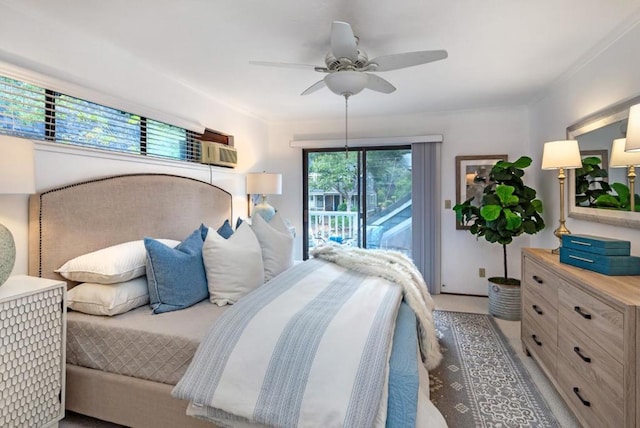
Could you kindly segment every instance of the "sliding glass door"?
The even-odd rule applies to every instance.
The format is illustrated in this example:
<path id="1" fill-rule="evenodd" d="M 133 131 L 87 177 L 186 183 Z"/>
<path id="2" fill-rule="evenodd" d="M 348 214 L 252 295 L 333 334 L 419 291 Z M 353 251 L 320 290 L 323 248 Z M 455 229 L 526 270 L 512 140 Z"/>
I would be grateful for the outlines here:
<path id="1" fill-rule="evenodd" d="M 322 150 L 303 150 L 304 202 L 304 259 L 308 258 L 308 250 L 331 241 L 337 244 L 367 248 L 395 249 L 411 256 L 411 146 L 394 146 L 373 148 Z"/>

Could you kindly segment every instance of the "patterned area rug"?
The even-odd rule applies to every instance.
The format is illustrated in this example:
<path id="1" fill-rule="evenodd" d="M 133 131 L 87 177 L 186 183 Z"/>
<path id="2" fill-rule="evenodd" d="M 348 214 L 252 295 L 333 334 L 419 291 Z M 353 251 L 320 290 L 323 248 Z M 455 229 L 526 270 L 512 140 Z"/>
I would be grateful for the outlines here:
<path id="1" fill-rule="evenodd" d="M 558 423 L 524 367 L 491 317 L 487 315 L 444 311 L 435 311 L 434 316 L 444 358 L 440 365 L 430 373 L 430 385 L 431 399 L 444 416 L 450 428 L 465 427 L 559 427 Z"/>

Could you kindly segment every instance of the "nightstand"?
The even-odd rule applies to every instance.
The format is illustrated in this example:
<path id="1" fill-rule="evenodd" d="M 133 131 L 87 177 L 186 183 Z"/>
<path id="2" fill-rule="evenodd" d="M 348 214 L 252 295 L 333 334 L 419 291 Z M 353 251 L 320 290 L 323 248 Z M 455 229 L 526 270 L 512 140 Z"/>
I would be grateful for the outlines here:
<path id="1" fill-rule="evenodd" d="M 58 421 L 64 417 L 65 351 L 66 327 L 66 283 L 61 281 L 18 275 L 9 278 L 4 285 L 0 286 L 0 427 L 58 427 Z"/>

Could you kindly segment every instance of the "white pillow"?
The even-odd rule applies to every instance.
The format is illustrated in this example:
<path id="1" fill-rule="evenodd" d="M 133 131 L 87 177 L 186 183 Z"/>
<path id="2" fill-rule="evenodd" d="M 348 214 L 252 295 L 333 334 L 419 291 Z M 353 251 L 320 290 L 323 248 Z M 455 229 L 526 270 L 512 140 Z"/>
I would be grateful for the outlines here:
<path id="1" fill-rule="evenodd" d="M 110 284 L 82 283 L 69 290 L 67 294 L 68 307 L 76 311 L 94 315 L 103 315 L 112 316 L 126 312 L 149 303 L 149 297 L 146 277 L 140 277 L 135 279 L 120 283 Z"/>
<path id="2" fill-rule="evenodd" d="M 291 232 L 280 215 L 277 212 L 268 223 L 259 215 L 252 217 L 252 228 L 259 242 L 261 247 L 265 273 L 264 281 L 267 282 L 285 270 L 293 266 L 293 245 L 294 239 Z"/>
<path id="3" fill-rule="evenodd" d="M 203 259 L 211 302 L 221 306 L 234 303 L 248 293 L 263 284 L 264 272 L 260 245 L 250 226 L 244 221 L 229 238 L 225 239 L 217 233 L 208 233 L 203 246 Z"/>
<path id="4" fill-rule="evenodd" d="M 68 261 L 56 271 L 65 278 L 73 281 L 106 284 L 120 283 L 146 274 L 146 251 L 143 239 L 119 244 L 80 256 Z M 159 239 L 159 241 L 174 248 L 180 241 L 164 239 Z"/>

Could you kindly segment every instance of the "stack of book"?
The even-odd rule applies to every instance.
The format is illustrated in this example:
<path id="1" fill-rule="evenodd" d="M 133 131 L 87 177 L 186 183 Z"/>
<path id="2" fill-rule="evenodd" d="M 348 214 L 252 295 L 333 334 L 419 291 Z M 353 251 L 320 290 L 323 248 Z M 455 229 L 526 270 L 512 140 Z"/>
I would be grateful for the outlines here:
<path id="1" fill-rule="evenodd" d="M 560 249 L 560 262 L 608 275 L 640 275 L 640 257 L 630 256 L 630 241 L 618 240 L 595 236 L 585 235 L 574 235 L 570 234 L 562 236 L 562 245 Z"/>

